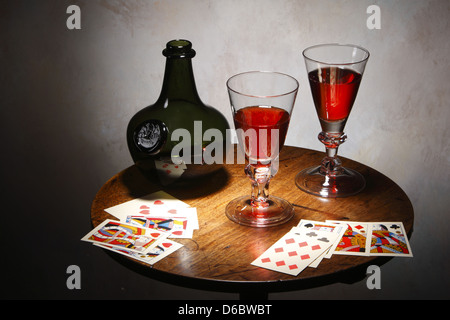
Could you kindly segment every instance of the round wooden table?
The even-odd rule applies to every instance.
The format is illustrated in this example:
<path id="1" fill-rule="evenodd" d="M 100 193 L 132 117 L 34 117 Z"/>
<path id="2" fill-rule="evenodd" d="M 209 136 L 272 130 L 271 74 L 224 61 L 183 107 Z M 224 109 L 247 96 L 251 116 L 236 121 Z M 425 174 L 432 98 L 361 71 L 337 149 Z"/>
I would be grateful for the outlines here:
<path id="1" fill-rule="evenodd" d="M 104 184 L 97 194 L 92 204 L 91 219 L 94 227 L 106 219 L 118 219 L 108 214 L 104 209 L 159 190 L 163 190 L 197 209 L 200 229 L 194 231 L 193 239 L 174 239 L 185 246 L 151 266 L 133 259 L 104 250 L 115 259 L 133 270 L 158 280 L 182 286 L 205 290 L 240 293 L 242 298 L 265 298 L 269 292 L 299 290 L 336 282 L 352 282 L 360 280 L 366 276 L 366 267 L 371 264 L 381 265 L 390 259 L 384 258 L 338 255 L 334 255 L 329 259 L 323 259 L 317 268 L 307 268 L 296 277 L 253 266 L 250 262 L 254 260 L 302 219 L 321 221 L 330 220 L 341 220 L 374 222 L 379 221 L 401 221 L 410 237 L 413 227 L 414 213 L 410 200 L 400 187 L 387 177 L 376 170 L 354 161 L 341 157 L 343 165 L 358 171 L 366 178 L 366 187 L 361 193 L 347 198 L 325 199 L 308 194 L 295 187 L 294 178 L 299 171 L 309 166 L 318 165 L 325 153 L 307 149 L 285 146 L 280 153 L 279 171 L 270 183 L 270 194 L 276 195 L 290 201 L 294 206 L 296 215 L 288 222 L 279 226 L 264 228 L 255 228 L 238 225 L 227 218 L 224 211 L 228 202 L 238 196 L 250 193 L 250 180 L 244 175 L 244 164 L 226 165 L 207 179 L 188 188 L 183 187 L 165 187 L 160 184 L 156 176 L 152 179 L 145 178 L 136 166 L 132 166 L 117 174 Z"/>

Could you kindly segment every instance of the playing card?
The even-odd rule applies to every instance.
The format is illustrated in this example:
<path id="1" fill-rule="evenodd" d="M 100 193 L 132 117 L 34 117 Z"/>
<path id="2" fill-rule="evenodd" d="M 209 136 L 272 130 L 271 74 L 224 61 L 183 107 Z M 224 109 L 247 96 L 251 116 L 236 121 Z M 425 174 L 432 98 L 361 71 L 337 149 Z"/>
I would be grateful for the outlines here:
<path id="1" fill-rule="evenodd" d="M 137 198 L 112 207 L 105 209 L 105 211 L 116 217 L 121 221 L 125 221 L 127 216 L 132 215 L 149 215 L 153 213 L 157 213 L 163 211 L 169 213 L 177 213 L 177 210 L 183 208 L 188 208 L 189 205 L 163 191 L 158 191 L 139 198 Z"/>
<path id="2" fill-rule="evenodd" d="M 357 255 L 360 256 L 365 256 L 369 255 L 370 238 L 368 236 L 369 226 L 370 225 L 366 222 L 342 221 L 328 220 L 327 219 L 326 223 L 333 223 L 346 225 L 347 228 L 337 245 L 332 252 L 332 254 Z"/>
<path id="3" fill-rule="evenodd" d="M 146 228 L 154 229 L 170 233 L 168 237 L 171 238 L 192 238 L 193 234 L 193 229 L 188 224 L 188 219 L 184 218 L 168 217 L 139 216 L 138 216 L 128 216 L 125 222 L 134 225 Z"/>
<path id="4" fill-rule="evenodd" d="M 370 255 L 379 256 L 394 256 L 413 257 L 408 239 L 402 222 L 377 222 L 375 223 L 370 223 L 371 231 L 370 238 L 371 242 L 370 245 Z"/>
<path id="5" fill-rule="evenodd" d="M 250 264 L 252 265 L 296 276 L 325 251 L 330 246 L 332 241 L 328 236 L 332 233 L 316 231 L 307 231 L 294 227 L 291 231 L 286 234 Z"/>
<path id="6" fill-rule="evenodd" d="M 160 241 L 159 240 L 156 246 L 155 246 L 146 253 L 139 253 L 124 249 L 116 248 L 110 246 L 94 243 L 94 244 L 98 246 L 112 251 L 141 261 L 150 265 L 152 265 L 157 262 L 174 252 L 183 246 L 182 244 L 166 239 L 164 239 Z"/>
<path id="7" fill-rule="evenodd" d="M 304 228 L 307 230 L 325 231 L 330 232 L 338 232 L 345 227 L 342 226 L 334 223 L 330 223 L 318 221 L 308 220 L 303 219 L 298 223 L 297 227 L 302 229 Z"/>
<path id="8" fill-rule="evenodd" d="M 144 253 L 156 245 L 156 241 L 167 237 L 168 233 L 135 226 L 118 221 L 107 219 L 87 234 L 80 240 L 107 245 L 117 248 L 125 249 L 133 252 Z"/>
<path id="9" fill-rule="evenodd" d="M 185 163 L 181 161 L 181 164 L 174 164 L 171 159 L 166 160 L 155 160 L 155 165 L 158 176 L 160 181 L 162 185 L 168 185 L 176 181 L 183 174 L 187 167 Z"/>
<path id="10" fill-rule="evenodd" d="M 331 245 L 325 252 L 309 265 L 309 267 L 316 267 L 319 265 L 323 258 L 331 258 L 333 250 L 338 245 L 338 241 L 343 235 L 346 230 L 346 226 L 337 224 L 323 222 L 310 220 L 306 220 L 302 219 L 297 226 L 297 228 L 313 231 L 329 232 L 335 234 L 334 239 Z"/>
<path id="11" fill-rule="evenodd" d="M 159 242 L 157 246 L 156 246 L 147 253 L 147 255 L 146 259 L 141 260 L 145 262 L 146 262 L 147 258 L 150 261 L 146 263 L 148 263 L 153 264 L 168 256 L 170 254 L 174 252 L 183 246 L 183 245 L 177 242 L 169 240 L 170 239 L 166 239 L 160 242 Z"/>
<path id="12" fill-rule="evenodd" d="M 172 207 L 164 205 L 153 209 L 151 213 L 147 216 L 152 217 L 160 217 L 176 219 L 187 219 L 189 228 L 195 229 L 199 229 L 197 210 L 195 207 L 182 208 L 170 209 Z"/>

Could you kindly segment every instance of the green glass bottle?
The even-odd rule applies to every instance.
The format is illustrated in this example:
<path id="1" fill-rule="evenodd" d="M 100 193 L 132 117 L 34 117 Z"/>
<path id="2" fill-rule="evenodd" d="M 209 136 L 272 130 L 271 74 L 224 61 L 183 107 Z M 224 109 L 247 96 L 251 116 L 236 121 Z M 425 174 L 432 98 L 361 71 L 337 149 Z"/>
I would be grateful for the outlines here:
<path id="1" fill-rule="evenodd" d="M 161 92 L 157 102 L 137 112 L 130 120 L 127 129 L 127 141 L 129 150 L 134 162 L 141 171 L 150 178 L 154 179 L 156 174 L 163 185 L 167 185 L 181 182 L 189 182 L 193 179 L 203 177 L 221 168 L 223 161 L 205 161 L 204 157 L 209 145 L 213 142 L 215 146 L 221 145 L 222 150 L 213 147 L 213 154 L 222 151 L 225 156 L 229 125 L 225 117 L 216 109 L 203 103 L 198 94 L 195 83 L 192 65 L 192 59 L 196 53 L 192 48 L 192 43 L 187 40 L 173 40 L 168 42 L 162 54 L 166 57 L 165 73 Z M 214 129 L 214 138 L 203 134 L 210 129 Z"/>

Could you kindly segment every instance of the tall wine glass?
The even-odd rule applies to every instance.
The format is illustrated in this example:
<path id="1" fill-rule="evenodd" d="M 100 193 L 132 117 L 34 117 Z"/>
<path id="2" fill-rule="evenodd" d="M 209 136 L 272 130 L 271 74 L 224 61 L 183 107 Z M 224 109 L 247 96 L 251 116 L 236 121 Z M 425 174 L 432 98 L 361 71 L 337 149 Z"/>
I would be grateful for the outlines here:
<path id="1" fill-rule="evenodd" d="M 338 147 L 346 140 L 347 136 L 343 131 L 356 97 L 366 64 L 370 54 L 366 49 L 353 45 L 325 44 L 309 47 L 303 51 L 308 77 L 315 106 L 322 130 L 317 138 L 326 146 L 326 156 L 322 161 L 321 165 L 303 170 L 295 178 L 296 185 L 301 189 L 317 196 L 334 198 L 353 195 L 361 191 L 365 186 L 365 180 L 361 174 L 354 170 L 342 166 L 340 160 L 337 156 Z"/>
<path id="2" fill-rule="evenodd" d="M 226 215 L 233 221 L 243 225 L 255 227 L 267 227 L 281 224 L 291 219 L 295 211 L 289 202 L 281 198 L 269 194 L 269 181 L 275 175 L 277 168 L 278 155 L 284 143 L 288 128 L 291 114 L 298 90 L 298 81 L 292 77 L 281 73 L 273 72 L 253 71 L 235 75 L 227 81 L 227 85 L 234 122 L 240 148 L 244 151 L 246 158 L 245 174 L 250 178 L 252 187 L 250 195 L 238 197 L 230 202 L 226 208 Z"/>

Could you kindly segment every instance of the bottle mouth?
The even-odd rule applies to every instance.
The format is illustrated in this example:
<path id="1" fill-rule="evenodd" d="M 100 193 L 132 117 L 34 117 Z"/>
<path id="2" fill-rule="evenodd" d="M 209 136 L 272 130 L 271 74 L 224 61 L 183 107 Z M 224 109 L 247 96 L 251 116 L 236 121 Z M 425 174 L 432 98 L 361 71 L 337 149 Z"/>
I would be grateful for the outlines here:
<path id="1" fill-rule="evenodd" d="M 166 47 L 162 52 L 165 57 L 170 58 L 191 58 L 195 56 L 196 54 L 195 50 L 192 49 L 192 44 L 190 41 L 182 39 L 177 39 L 169 41 L 166 45 Z"/>

